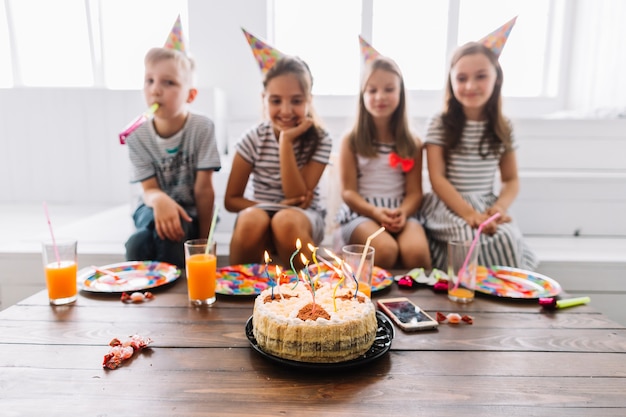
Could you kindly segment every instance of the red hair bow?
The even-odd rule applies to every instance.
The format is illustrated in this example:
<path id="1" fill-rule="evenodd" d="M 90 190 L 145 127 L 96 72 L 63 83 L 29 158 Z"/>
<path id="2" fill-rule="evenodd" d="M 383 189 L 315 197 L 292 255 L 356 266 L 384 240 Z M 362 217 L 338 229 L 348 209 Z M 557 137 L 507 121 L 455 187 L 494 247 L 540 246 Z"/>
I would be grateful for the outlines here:
<path id="1" fill-rule="evenodd" d="M 400 164 L 403 172 L 408 172 L 413 168 L 414 164 L 414 159 L 410 158 L 401 158 L 396 152 L 391 152 L 389 155 L 389 165 L 395 168 L 399 164 Z"/>

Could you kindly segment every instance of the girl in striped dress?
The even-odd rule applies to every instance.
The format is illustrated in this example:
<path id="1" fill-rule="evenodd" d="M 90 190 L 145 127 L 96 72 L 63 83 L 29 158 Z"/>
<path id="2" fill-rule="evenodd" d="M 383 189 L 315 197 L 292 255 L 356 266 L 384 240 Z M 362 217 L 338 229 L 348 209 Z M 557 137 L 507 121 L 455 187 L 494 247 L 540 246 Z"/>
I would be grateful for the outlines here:
<path id="1" fill-rule="evenodd" d="M 264 252 L 277 253 L 280 259 L 274 260 L 284 266 L 290 266 L 290 255 L 294 250 L 297 238 L 302 242 L 302 251 L 309 260 L 312 256 L 307 244 L 319 245 L 323 239 L 325 210 L 321 205 L 318 183 L 329 160 L 332 144 L 330 136 L 321 128 L 312 108 L 312 77 L 306 63 L 298 58 L 284 55 L 279 58 L 271 68 L 264 72 L 263 104 L 266 111 L 267 120 L 250 129 L 237 144 L 225 195 L 225 209 L 238 214 L 231 240 L 229 260 L 231 264 L 238 264 L 263 262 Z M 297 256 L 293 263 L 301 267 L 301 260 Z"/>
<path id="2" fill-rule="evenodd" d="M 362 80 L 357 119 L 353 130 L 343 139 L 340 150 L 340 170 L 343 204 L 338 213 L 338 221 L 343 242 L 364 244 L 369 236 L 383 226 L 387 229 L 370 242 L 375 249 L 375 261 L 377 266 L 388 269 L 400 264 L 403 268 L 430 267 L 430 255 L 425 232 L 416 216 L 422 197 L 422 154 L 419 140 L 409 131 L 404 84 L 400 70 L 393 60 L 379 55 L 366 65 Z"/>
<path id="3" fill-rule="evenodd" d="M 479 42 L 471 42 L 458 49 L 452 58 L 447 84 L 444 111 L 430 121 L 426 136 L 426 150 L 428 169 L 432 192 L 425 196 L 422 211 L 433 257 L 433 267 L 447 269 L 447 242 L 472 240 L 480 224 L 496 213 L 502 214 L 497 220 L 486 225 L 480 236 L 479 265 L 501 265 L 533 270 L 538 264 L 537 258 L 524 241 L 521 231 L 507 212 L 519 192 L 519 184 L 515 151 L 517 146 L 513 136 L 510 121 L 501 114 L 501 91 L 503 75 L 496 52 Z M 497 173 L 501 182 L 499 193 L 495 194 Z"/>

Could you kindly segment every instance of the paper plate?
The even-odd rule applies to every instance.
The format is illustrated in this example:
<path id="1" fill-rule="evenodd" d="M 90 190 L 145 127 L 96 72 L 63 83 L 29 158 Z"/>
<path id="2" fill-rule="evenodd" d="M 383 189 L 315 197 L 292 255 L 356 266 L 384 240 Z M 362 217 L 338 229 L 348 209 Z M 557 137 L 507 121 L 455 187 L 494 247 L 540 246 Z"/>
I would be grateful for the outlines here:
<path id="1" fill-rule="evenodd" d="M 274 282 L 276 274 L 276 265 L 269 265 L 266 273 L 266 268 L 265 264 L 242 264 L 218 268 L 217 273 L 217 280 L 216 293 L 226 295 L 247 295 L 245 296 L 257 295 L 262 291 L 270 286 L 270 282 Z M 379 291 L 390 286 L 393 282 L 393 278 L 389 272 L 381 268 L 375 266 L 373 272 L 373 292 Z M 339 278 L 335 272 L 324 264 L 320 264 L 319 279 L 323 281 L 335 281 Z M 289 280 L 295 280 L 295 274 L 290 270 L 283 272 Z M 313 264 L 310 268 L 311 275 L 316 275 L 317 267 Z"/>
<path id="2" fill-rule="evenodd" d="M 560 284 L 553 279 L 538 273 L 510 267 L 502 266 L 493 266 L 489 268 L 483 266 L 479 266 L 477 274 L 476 287 L 476 291 L 486 294 L 504 298 L 527 299 L 532 299 L 557 296 L 562 290 Z"/>
<path id="3" fill-rule="evenodd" d="M 180 276 L 181 272 L 176 266 L 166 263 L 153 261 L 131 261 L 121 263 L 106 265 L 97 268 L 100 270 L 107 270 L 116 274 L 119 280 L 109 275 L 95 271 L 93 268 L 86 268 L 80 271 L 78 275 L 78 284 L 80 289 L 88 292 L 111 293 L 117 293 L 143 290 L 157 287 L 168 284 L 176 280 Z"/>

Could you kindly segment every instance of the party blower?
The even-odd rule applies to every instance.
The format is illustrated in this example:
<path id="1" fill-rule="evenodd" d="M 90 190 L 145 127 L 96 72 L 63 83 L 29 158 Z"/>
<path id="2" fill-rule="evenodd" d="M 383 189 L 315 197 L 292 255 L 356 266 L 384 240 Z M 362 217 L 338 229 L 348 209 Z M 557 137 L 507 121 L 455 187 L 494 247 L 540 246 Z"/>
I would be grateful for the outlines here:
<path id="1" fill-rule="evenodd" d="M 126 142 L 126 138 L 133 132 L 141 125 L 152 117 L 159 107 L 159 103 L 154 103 L 142 114 L 130 123 L 127 126 L 119 135 L 120 144 L 124 145 Z"/>

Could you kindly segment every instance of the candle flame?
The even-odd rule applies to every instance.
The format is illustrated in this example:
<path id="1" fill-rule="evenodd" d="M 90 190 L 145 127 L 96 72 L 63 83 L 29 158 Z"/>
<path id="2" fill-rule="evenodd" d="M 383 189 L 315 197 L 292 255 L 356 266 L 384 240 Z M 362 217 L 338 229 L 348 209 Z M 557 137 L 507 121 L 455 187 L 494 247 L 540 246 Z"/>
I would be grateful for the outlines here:
<path id="1" fill-rule="evenodd" d="M 317 250 L 318 248 L 313 245 L 314 244 L 308 243 L 307 246 L 309 250 L 313 252 Z"/>
<path id="2" fill-rule="evenodd" d="M 295 246 L 296 244 L 296 249 L 299 250 L 302 248 L 301 240 L 298 238 L 297 238 L 296 242 Z"/>
<path id="3" fill-rule="evenodd" d="M 267 250 L 265 250 L 264 253 L 264 257 L 265 263 L 267 263 L 271 262 L 271 259 L 269 255 Z"/>
<path id="4" fill-rule="evenodd" d="M 308 265 L 309 261 L 303 253 L 300 253 L 301 261 L 305 266 Z"/>

